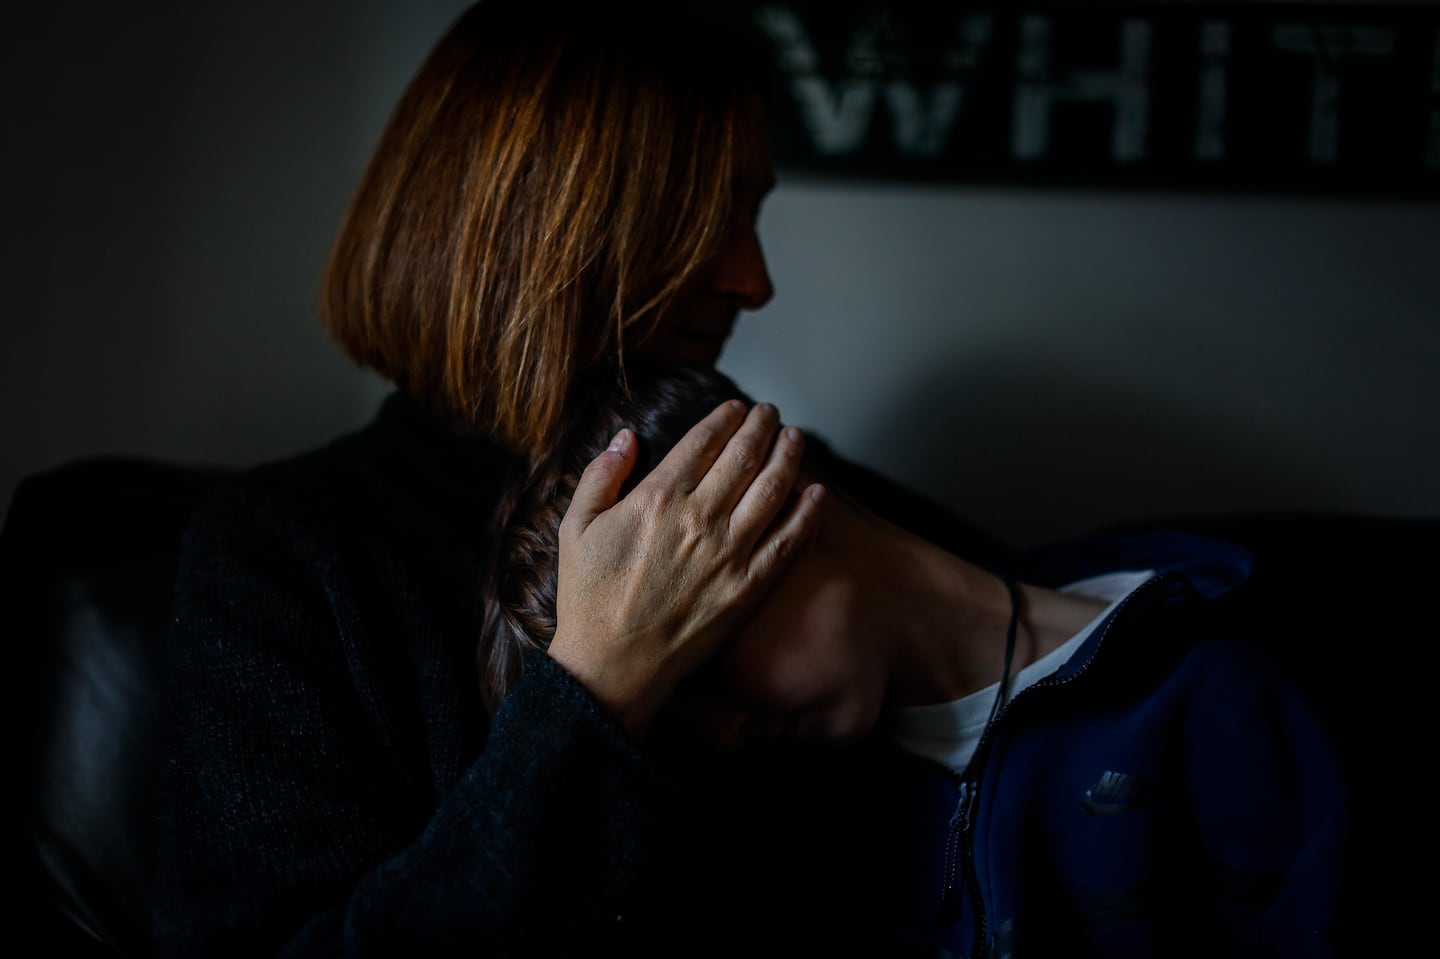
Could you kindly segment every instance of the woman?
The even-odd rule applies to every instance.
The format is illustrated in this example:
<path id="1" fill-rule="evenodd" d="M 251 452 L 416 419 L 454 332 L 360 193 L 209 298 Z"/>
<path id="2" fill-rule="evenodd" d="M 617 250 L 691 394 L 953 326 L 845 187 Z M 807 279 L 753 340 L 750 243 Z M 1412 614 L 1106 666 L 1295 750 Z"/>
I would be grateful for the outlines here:
<path id="1" fill-rule="evenodd" d="M 845 855 L 816 872 L 860 884 L 851 921 L 872 938 L 936 955 L 1329 955 L 1338 951 L 1335 893 L 1343 877 L 1345 800 L 1340 768 L 1317 718 L 1290 682 L 1254 649 L 1235 641 L 1215 602 L 1245 581 L 1250 558 L 1230 544 L 1167 533 L 1060 544 L 1017 559 L 1013 575 L 985 570 L 873 514 L 834 483 L 825 447 L 811 443 L 800 475 L 828 484 L 820 527 L 734 639 L 669 702 L 666 715 L 728 751 L 750 744 L 862 742 L 876 730 L 894 755 L 855 754 L 847 785 L 824 800 L 844 811 Z M 503 648 L 538 656 L 556 630 L 557 584 L 564 576 L 566 524 L 586 514 L 604 481 L 604 443 L 619 430 L 629 431 L 654 462 L 678 442 L 689 423 L 713 404 L 745 396 L 722 375 L 710 369 L 655 366 L 632 371 L 622 391 L 603 381 L 547 459 L 532 464 L 504 497 L 484 645 L 492 662 Z"/>
<path id="2" fill-rule="evenodd" d="M 620 474 L 636 451 L 622 444 L 611 453 L 585 521 L 570 524 L 555 638 L 500 700 L 487 696 L 475 666 L 493 508 L 509 469 L 546 451 L 576 402 L 575 384 L 626 355 L 664 355 L 712 364 L 740 310 L 756 310 L 772 295 L 754 221 L 772 177 L 764 133 L 764 74 L 745 43 L 670 4 L 483 0 L 460 17 L 428 56 L 393 112 L 340 229 L 323 285 L 326 326 L 349 355 L 397 386 L 373 423 L 318 450 L 245 472 L 198 509 L 187 533 L 177 580 L 165 727 L 169 735 L 159 827 L 156 933 L 162 955 L 561 954 L 613 940 L 664 942 L 662 920 L 617 922 L 642 908 L 664 822 L 695 797 L 674 787 L 646 732 L 669 695 L 733 633 L 813 527 L 819 502 L 807 496 L 785 511 L 773 490 L 793 484 L 802 439 L 767 406 L 718 405 L 639 492 L 617 503 Z M 735 902 L 719 895 L 712 916 Z"/>

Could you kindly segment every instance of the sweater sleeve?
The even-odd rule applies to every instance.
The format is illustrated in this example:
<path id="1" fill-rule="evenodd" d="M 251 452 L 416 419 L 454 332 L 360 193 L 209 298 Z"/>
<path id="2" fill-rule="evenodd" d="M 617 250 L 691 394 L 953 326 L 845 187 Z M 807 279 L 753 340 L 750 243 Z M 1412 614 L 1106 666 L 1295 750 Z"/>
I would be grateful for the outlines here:
<path id="1" fill-rule="evenodd" d="M 647 843 L 664 823 L 670 782 L 584 689 L 548 658 L 539 657 L 485 728 L 469 730 L 474 749 L 454 748 L 454 774 L 437 773 L 449 731 L 434 728 L 465 712 L 423 694 L 424 670 L 448 668 L 402 651 L 414 637 L 377 635 L 332 537 L 250 502 L 233 489 L 193 519 L 183 547 L 167 670 L 166 754 L 161 797 L 156 926 L 161 954 L 172 956 L 558 954 L 580 941 L 603 941 L 627 909 Z M 405 631 L 383 616 L 383 627 Z"/>

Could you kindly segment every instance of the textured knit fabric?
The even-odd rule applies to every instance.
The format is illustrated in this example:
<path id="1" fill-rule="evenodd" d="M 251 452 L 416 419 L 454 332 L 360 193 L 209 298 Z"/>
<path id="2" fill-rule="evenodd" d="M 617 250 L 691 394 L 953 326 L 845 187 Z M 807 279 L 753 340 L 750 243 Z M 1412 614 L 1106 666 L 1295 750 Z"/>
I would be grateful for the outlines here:
<path id="1" fill-rule="evenodd" d="M 168 678 L 170 748 L 159 887 L 161 941 L 179 955 L 266 955 L 289 943 L 292 952 L 401 952 L 422 942 L 563 944 L 570 925 L 531 923 L 556 891 L 542 882 L 558 873 L 543 866 L 564 852 L 568 910 L 576 910 L 576 927 L 622 911 L 636 822 L 656 818 L 657 773 L 585 691 L 546 660 L 537 661 L 491 723 L 476 697 L 477 592 L 489 513 L 505 463 L 483 444 L 461 441 L 397 398 L 371 428 L 294 462 L 259 469 L 218 490 L 191 521 L 182 556 Z"/>
<path id="2" fill-rule="evenodd" d="M 479 595 L 491 514 L 508 463 L 486 443 L 457 435 L 396 393 L 371 425 L 309 454 L 251 470 L 220 487 L 193 517 L 184 541 L 168 665 L 167 749 L 155 920 L 162 953 L 170 956 L 361 955 L 568 955 L 611 950 L 723 954 L 728 948 L 859 936 L 843 882 L 826 863 L 844 812 L 822 813 L 825 776 L 794 761 L 704 765 L 669 758 L 663 742 L 638 747 L 587 691 L 545 656 L 536 657 L 492 719 L 482 709 L 475 663 Z M 956 549 L 987 549 L 965 526 L 899 490 L 884 501 L 924 513 L 923 521 L 973 537 Z M 854 486 L 878 493 L 884 481 L 857 469 Z M 841 888 L 835 896 L 814 879 L 818 873 Z"/>

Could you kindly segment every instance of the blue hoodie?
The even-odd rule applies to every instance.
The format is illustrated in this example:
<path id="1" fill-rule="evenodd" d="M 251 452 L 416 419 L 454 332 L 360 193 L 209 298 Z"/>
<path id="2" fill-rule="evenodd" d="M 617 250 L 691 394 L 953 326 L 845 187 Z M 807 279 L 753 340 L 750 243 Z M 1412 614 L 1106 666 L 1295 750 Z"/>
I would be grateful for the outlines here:
<path id="1" fill-rule="evenodd" d="M 1282 670 L 1254 645 L 1232 639 L 1216 602 L 1247 580 L 1251 558 L 1237 546 L 1180 534 L 1163 533 L 1062 544 L 1027 556 L 1009 570 L 1017 579 L 1048 588 L 1118 570 L 1153 569 L 1157 573 L 1119 605 L 1060 670 L 1019 693 L 997 714 L 963 775 L 921 758 L 902 765 L 911 818 L 893 852 L 892 881 L 884 893 L 905 940 L 923 954 L 961 957 L 1249 955 L 1304 957 L 1333 955 L 1336 893 L 1343 874 L 1346 805 L 1341 768 L 1319 720 Z"/>

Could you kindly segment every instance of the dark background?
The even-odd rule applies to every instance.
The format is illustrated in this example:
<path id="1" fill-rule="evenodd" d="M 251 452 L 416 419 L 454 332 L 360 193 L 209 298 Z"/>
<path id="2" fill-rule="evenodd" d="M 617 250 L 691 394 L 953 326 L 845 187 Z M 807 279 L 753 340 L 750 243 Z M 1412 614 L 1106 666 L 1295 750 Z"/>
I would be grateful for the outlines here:
<path id="1" fill-rule="evenodd" d="M 1148 163 L 1115 169 L 1106 110 L 1057 111 L 1053 159 L 1041 168 L 1003 158 L 1006 90 L 999 73 L 974 89 L 989 111 L 967 119 L 928 170 L 898 170 L 893 154 L 864 169 L 809 168 L 792 149 L 797 125 L 780 117 L 781 181 L 760 224 L 778 290 L 774 302 L 742 324 L 720 365 L 751 391 L 853 456 L 909 482 L 1017 542 L 1039 541 L 1115 520 L 1163 513 L 1285 507 L 1409 515 L 1440 514 L 1440 210 L 1415 172 L 1416 113 L 1438 109 L 1433 86 L 1402 103 L 1397 77 L 1432 77 L 1436 6 L 1231 4 L 1230 143 L 1236 164 L 1204 176 L 1184 154 L 1195 107 L 1154 120 Z M 85 2 L 7 10 L 3 44 L 5 254 L 0 292 L 0 492 L 5 502 L 19 477 L 76 456 L 116 452 L 236 466 L 298 451 L 369 418 L 385 385 L 349 365 L 325 338 L 314 310 L 319 271 L 339 217 L 388 111 L 426 50 L 463 4 L 438 0 L 227 4 Z M 1339 183 L 1296 172 L 1297 112 L 1266 123 L 1272 104 L 1303 100 L 1304 70 L 1258 65 L 1249 26 L 1279 10 L 1297 18 L 1324 5 L 1342 19 L 1373 8 L 1375 25 L 1432 24 L 1397 34 L 1403 52 L 1393 69 L 1347 74 L 1340 132 Z M 1194 82 L 1194 65 L 1175 53 L 1194 38 L 1189 23 L 1217 7 L 1160 1 L 1128 7 L 1154 19 L 1155 101 Z M 1058 69 L 1104 69 L 1117 63 L 1112 17 L 1054 37 Z M 1019 8 L 996 12 L 995 41 L 1011 57 Z M 872 132 L 893 130 L 888 113 L 875 111 Z M 853 37 L 853 23 L 837 19 L 828 30 Z"/>

